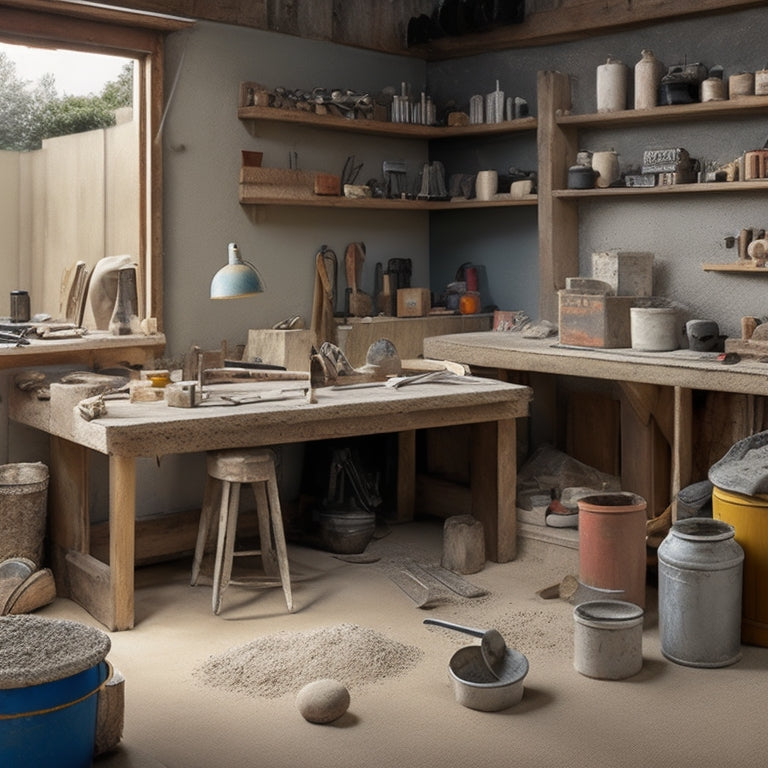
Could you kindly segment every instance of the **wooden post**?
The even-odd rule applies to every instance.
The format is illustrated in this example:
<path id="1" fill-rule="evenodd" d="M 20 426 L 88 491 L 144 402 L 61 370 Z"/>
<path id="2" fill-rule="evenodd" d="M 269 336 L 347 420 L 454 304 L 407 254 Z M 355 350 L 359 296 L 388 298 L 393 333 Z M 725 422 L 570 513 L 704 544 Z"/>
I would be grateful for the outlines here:
<path id="1" fill-rule="evenodd" d="M 558 322 L 558 289 L 565 288 L 565 277 L 579 275 L 578 240 L 578 211 L 576 202 L 553 198 L 552 190 L 565 188 L 568 168 L 575 160 L 578 148 L 575 129 L 558 126 L 555 117 L 571 109 L 570 85 L 568 76 L 558 72 L 539 72 L 537 80 L 538 104 L 538 125 L 537 148 L 539 162 L 538 189 L 539 255 L 540 272 L 539 285 L 539 318 Z"/>
<path id="2" fill-rule="evenodd" d="M 109 516 L 110 522 L 110 580 L 109 593 L 114 612 L 113 621 L 113 629 L 120 630 L 133 628 L 134 622 L 134 592 L 135 518 L 135 460 L 132 458 L 109 456 L 110 506 Z M 128 536 L 116 536 L 117 531 L 130 531 Z"/>
<path id="3" fill-rule="evenodd" d="M 680 490 L 691 482 L 692 470 L 692 390 L 684 387 L 674 386 L 674 439 L 672 453 L 672 473 L 671 482 L 672 504 L 672 522 L 677 521 L 677 495 Z"/>
<path id="4" fill-rule="evenodd" d="M 473 516 L 482 522 L 484 526 L 486 558 L 498 562 L 507 562 L 516 558 L 517 546 L 516 492 L 517 473 L 516 460 L 516 423 L 514 419 L 506 419 L 496 422 L 488 422 L 471 425 L 471 487 Z"/>

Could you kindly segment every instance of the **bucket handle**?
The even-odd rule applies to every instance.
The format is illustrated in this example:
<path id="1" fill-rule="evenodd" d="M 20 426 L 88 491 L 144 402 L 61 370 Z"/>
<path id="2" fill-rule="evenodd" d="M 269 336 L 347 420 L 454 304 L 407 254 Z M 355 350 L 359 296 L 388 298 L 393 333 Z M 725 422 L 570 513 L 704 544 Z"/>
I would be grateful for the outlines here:
<path id="1" fill-rule="evenodd" d="M 113 675 L 113 667 L 109 661 L 103 660 L 107 667 L 107 674 L 104 680 L 93 690 L 73 701 L 68 702 L 49 708 L 32 712 L 5 714 L 0 713 L 0 721 L 17 719 L 25 717 L 31 717 L 43 715 L 59 711 L 78 704 L 86 700 L 95 694 L 99 694 L 111 679 Z"/>

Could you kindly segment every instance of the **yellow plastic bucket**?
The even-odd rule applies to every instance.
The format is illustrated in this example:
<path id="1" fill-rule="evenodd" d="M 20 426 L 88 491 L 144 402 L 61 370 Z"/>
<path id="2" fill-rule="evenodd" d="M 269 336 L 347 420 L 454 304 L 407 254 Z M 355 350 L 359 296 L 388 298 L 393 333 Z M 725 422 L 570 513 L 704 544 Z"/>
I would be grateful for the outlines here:
<path id="1" fill-rule="evenodd" d="M 724 521 L 734 526 L 736 542 L 744 549 L 741 639 L 743 643 L 768 647 L 768 495 L 749 496 L 731 492 L 715 487 L 713 491 L 713 517 Z"/>

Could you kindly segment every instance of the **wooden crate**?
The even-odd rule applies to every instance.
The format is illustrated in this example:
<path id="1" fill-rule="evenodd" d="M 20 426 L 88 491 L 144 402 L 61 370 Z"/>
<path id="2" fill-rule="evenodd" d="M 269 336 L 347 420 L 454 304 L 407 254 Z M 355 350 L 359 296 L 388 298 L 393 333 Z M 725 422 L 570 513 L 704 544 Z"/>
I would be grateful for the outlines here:
<path id="1" fill-rule="evenodd" d="M 635 297 L 576 294 L 562 289 L 559 293 L 559 323 L 560 343 L 566 345 L 605 348 L 629 348 L 631 344 L 630 309 L 636 302 Z"/>
<path id="2" fill-rule="evenodd" d="M 397 317 L 423 317 L 429 314 L 431 306 L 431 294 L 429 289 L 425 288 L 402 288 L 397 290 Z"/>

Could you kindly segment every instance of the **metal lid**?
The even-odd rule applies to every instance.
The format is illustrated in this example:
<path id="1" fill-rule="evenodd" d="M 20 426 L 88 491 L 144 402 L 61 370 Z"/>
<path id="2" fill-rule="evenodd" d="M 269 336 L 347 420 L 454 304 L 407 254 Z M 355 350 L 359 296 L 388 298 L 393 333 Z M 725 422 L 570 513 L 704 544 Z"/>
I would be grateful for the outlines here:
<path id="1" fill-rule="evenodd" d="M 612 600 L 600 600 L 581 603 L 574 608 L 574 618 L 583 623 L 592 623 L 601 625 L 608 625 L 612 623 L 627 624 L 635 623 L 643 618 L 644 612 L 640 606 L 626 601 Z"/>

